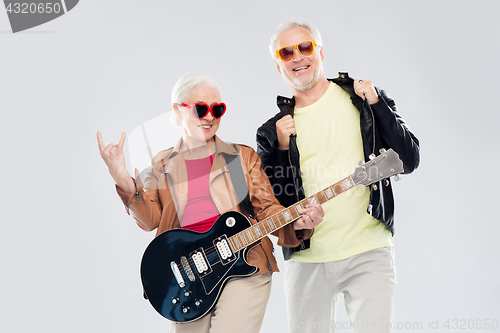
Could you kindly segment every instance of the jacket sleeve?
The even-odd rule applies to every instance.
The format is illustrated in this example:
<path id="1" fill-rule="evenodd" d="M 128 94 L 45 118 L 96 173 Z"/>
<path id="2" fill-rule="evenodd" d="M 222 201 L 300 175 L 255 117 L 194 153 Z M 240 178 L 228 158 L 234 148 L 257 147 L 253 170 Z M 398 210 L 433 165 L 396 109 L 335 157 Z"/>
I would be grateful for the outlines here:
<path id="1" fill-rule="evenodd" d="M 400 158 L 403 162 L 405 175 L 410 173 L 418 167 L 420 158 L 419 140 L 415 136 L 410 130 L 403 119 L 398 112 L 395 102 L 383 89 L 377 89 L 379 96 L 379 101 L 371 106 L 374 114 L 375 122 L 375 126 L 377 130 L 377 135 L 380 135 L 384 146 L 392 148 L 398 153 Z"/>
<path id="2" fill-rule="evenodd" d="M 273 159 L 280 151 L 275 145 L 277 141 L 276 127 L 275 122 L 273 117 L 260 127 L 257 131 L 256 139 L 257 145 L 257 152 L 261 160 L 262 166 L 264 169 L 268 166 L 270 155 L 271 157 L 271 163 L 270 167 L 273 167 L 277 165 Z M 284 155 L 283 150 L 280 155 Z"/>
<path id="3" fill-rule="evenodd" d="M 130 193 L 123 191 L 120 187 L 116 186 L 117 192 L 125 206 L 127 213 L 135 219 L 139 227 L 146 231 L 151 231 L 159 227 L 162 211 L 162 206 L 159 197 L 157 185 L 159 181 L 153 171 L 153 167 L 150 166 L 140 174 L 136 168 L 136 178 L 134 179 L 136 186 L 136 193 Z M 144 178 L 144 182 L 140 180 Z"/>
<path id="4" fill-rule="evenodd" d="M 290 161 L 289 150 L 280 150 L 278 147 L 278 142 L 275 123 L 276 119 L 272 118 L 258 129 L 256 137 L 257 145 L 257 152 L 262 162 L 262 167 L 270 182 L 275 195 L 279 202 L 285 206 L 289 206 L 297 202 L 299 199 L 294 186 L 300 184 L 294 184 L 294 175 L 299 171 L 294 169 Z"/>
<path id="5" fill-rule="evenodd" d="M 261 167 L 261 160 L 256 152 L 252 148 L 242 147 L 242 156 L 245 165 L 247 182 L 249 191 L 250 199 L 254 208 L 255 216 L 258 222 L 277 213 L 286 208 L 281 205 L 273 194 L 273 190 L 268 178 Z M 313 231 L 308 229 L 300 230 L 294 230 L 293 224 L 289 224 L 272 234 L 278 237 L 278 245 L 288 247 L 294 247 L 300 245 L 302 239 L 307 239 L 311 237 Z"/>

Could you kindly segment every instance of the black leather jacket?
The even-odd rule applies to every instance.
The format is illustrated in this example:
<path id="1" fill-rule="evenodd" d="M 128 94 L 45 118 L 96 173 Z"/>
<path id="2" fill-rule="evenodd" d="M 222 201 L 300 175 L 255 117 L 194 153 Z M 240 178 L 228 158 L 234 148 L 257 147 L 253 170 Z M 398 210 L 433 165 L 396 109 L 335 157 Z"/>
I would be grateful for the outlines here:
<path id="1" fill-rule="evenodd" d="M 369 159 L 370 154 L 377 154 L 381 148 L 387 149 L 391 148 L 398 153 L 403 163 L 405 175 L 411 172 L 419 166 L 419 141 L 411 132 L 398 112 L 394 100 L 383 90 L 376 88 L 380 100 L 372 106 L 355 94 L 353 85 L 354 81 L 347 73 L 340 73 L 338 78 L 328 80 L 337 84 L 350 95 L 352 103 L 360 112 L 360 124 L 365 160 Z M 302 183 L 299 159 L 299 153 L 295 137 L 291 135 L 289 151 L 279 150 L 276 129 L 276 121 L 288 114 L 293 115 L 295 99 L 278 96 L 277 102 L 280 112 L 263 124 L 257 131 L 257 151 L 261 159 L 265 171 L 270 180 L 277 198 L 281 204 L 287 207 L 305 198 L 305 194 Z M 381 222 L 394 234 L 394 201 L 390 179 L 385 179 L 371 186 L 370 195 L 370 203 L 367 210 L 370 214 Z M 300 246 L 293 248 L 282 248 L 285 260 L 289 259 L 293 253 L 310 247 L 310 240 L 303 240 Z M 321 140 L 321 134 L 318 134 L 318 140 Z"/>

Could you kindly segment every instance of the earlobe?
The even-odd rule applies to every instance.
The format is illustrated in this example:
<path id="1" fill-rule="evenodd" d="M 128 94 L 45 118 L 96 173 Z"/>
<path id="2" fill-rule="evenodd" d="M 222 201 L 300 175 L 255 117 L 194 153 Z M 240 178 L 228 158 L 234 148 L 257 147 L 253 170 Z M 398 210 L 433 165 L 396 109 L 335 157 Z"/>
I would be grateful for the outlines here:
<path id="1" fill-rule="evenodd" d="M 320 51 L 321 60 L 324 61 L 324 56 L 323 49 L 321 46 Z"/>

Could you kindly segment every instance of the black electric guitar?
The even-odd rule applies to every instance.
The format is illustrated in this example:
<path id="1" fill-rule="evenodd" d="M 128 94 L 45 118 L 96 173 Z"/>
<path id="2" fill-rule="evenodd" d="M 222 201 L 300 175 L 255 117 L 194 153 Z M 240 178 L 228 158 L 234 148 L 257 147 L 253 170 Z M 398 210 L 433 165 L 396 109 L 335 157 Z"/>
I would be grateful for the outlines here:
<path id="1" fill-rule="evenodd" d="M 257 273 L 258 268 L 247 264 L 246 255 L 249 249 L 265 236 L 300 218 L 300 211 L 309 203 L 324 203 L 350 189 L 361 184 L 367 186 L 378 181 L 403 172 L 403 165 L 397 153 L 390 149 L 382 151 L 378 157 L 371 155 L 371 160 L 358 166 L 354 173 L 346 178 L 254 225 L 241 213 L 232 211 L 222 214 L 209 231 L 202 233 L 181 229 L 170 230 L 159 235 L 149 244 L 143 256 L 141 266 L 141 277 L 145 295 L 155 309 L 164 317 L 174 322 L 191 322 L 207 314 L 216 303 L 226 282 L 233 277 L 246 277 Z"/>

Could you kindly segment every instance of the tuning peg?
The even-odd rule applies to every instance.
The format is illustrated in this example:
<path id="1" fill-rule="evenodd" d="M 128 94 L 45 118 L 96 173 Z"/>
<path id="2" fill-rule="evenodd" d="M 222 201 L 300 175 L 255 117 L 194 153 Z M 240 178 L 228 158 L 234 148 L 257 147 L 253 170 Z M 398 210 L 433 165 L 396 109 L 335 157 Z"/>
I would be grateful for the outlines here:
<path id="1" fill-rule="evenodd" d="M 362 160 L 357 163 L 361 166 L 366 163 L 366 162 Z"/>
<path id="2" fill-rule="evenodd" d="M 399 174 L 397 174 L 394 176 L 394 180 L 396 181 L 399 181 L 401 179 Z"/>
<path id="3" fill-rule="evenodd" d="M 379 151 L 381 154 L 385 153 L 387 150 L 385 148 L 381 148 Z"/>
<path id="4" fill-rule="evenodd" d="M 374 154 L 370 154 L 369 157 L 370 160 L 372 160 L 376 158 L 376 155 Z"/>

